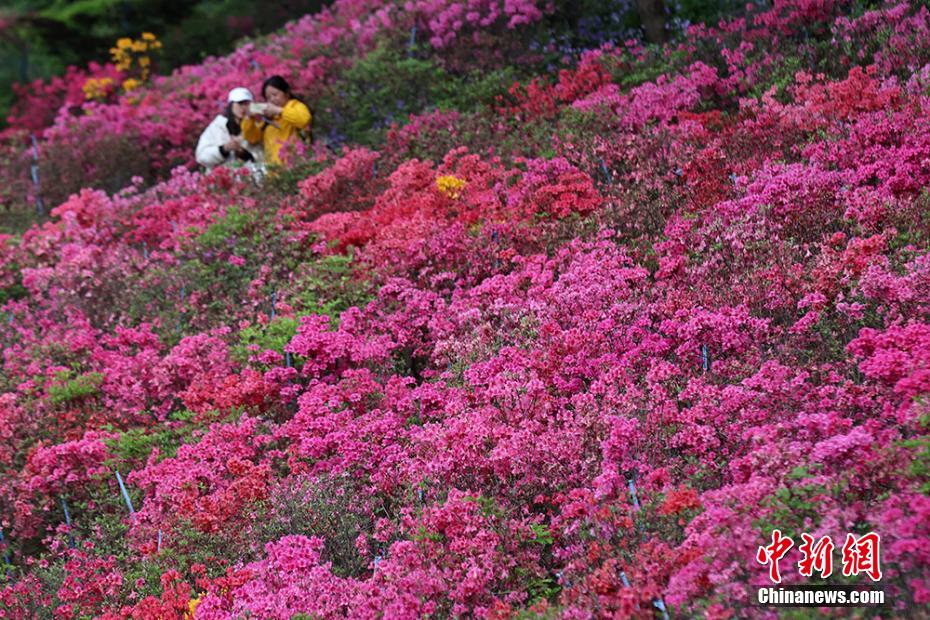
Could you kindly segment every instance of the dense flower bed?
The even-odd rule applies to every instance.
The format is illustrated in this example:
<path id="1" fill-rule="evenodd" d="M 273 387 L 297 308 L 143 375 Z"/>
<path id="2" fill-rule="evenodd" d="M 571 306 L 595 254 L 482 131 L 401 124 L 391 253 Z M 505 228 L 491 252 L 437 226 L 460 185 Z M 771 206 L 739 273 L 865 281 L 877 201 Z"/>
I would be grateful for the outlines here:
<path id="1" fill-rule="evenodd" d="M 201 618 L 384 617 L 653 617 L 663 607 L 674 617 L 766 617 L 753 598 L 769 575 L 755 558 L 775 528 L 795 539 L 879 532 L 887 616 L 908 617 L 930 602 L 928 465 L 930 410 L 930 260 L 926 188 L 930 182 L 930 11 L 899 4 L 851 15 L 847 2 L 783 2 L 711 28 L 694 27 L 681 45 L 658 50 L 631 43 L 589 51 L 557 73 L 532 77 L 461 110 L 427 110 L 385 133 L 383 144 L 313 151 L 295 159 L 270 189 L 223 169 L 206 177 L 180 168 L 151 188 L 137 183 L 113 195 L 86 189 L 57 205 L 49 222 L 1 242 L 0 521 L 11 566 L 0 600 L 7 617 Z M 186 156 L 193 132 L 228 87 L 279 69 L 309 85 L 336 80 L 383 37 L 424 36 L 441 62 L 460 64 L 470 48 L 537 22 L 556 7 L 534 2 L 414 2 L 398 5 L 345 0 L 263 42 L 164 78 L 80 117 L 63 110 L 44 136 L 47 145 L 64 144 L 98 122 L 145 137 L 156 169 Z M 797 546 L 781 561 L 784 583 L 802 583 Z M 836 572 L 826 583 L 859 583 Z"/>

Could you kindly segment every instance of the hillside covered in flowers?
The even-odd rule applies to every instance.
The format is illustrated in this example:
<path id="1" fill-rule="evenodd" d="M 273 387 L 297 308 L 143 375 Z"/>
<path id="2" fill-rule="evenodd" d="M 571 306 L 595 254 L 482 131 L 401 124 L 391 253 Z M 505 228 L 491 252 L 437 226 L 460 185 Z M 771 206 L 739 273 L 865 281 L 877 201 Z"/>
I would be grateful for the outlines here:
<path id="1" fill-rule="evenodd" d="M 848 534 L 880 533 L 883 607 L 826 609 L 826 616 L 920 617 L 930 603 L 930 15 L 923 4 L 792 0 L 750 6 L 713 27 L 696 25 L 665 47 L 635 41 L 587 47 L 553 30 L 564 4 L 533 0 L 340 0 L 226 56 L 160 76 L 132 72 L 154 37 L 123 65 L 95 65 L 22 91 L 0 154 L 0 184 L 9 208 L 31 209 L 39 197 L 51 214 L 21 234 L 0 235 L 0 520 L 5 578 L 0 584 L 0 616 L 7 618 L 621 618 L 770 618 L 776 611 L 755 605 L 756 589 L 772 583 L 757 554 L 776 528 L 797 542 L 781 561 L 783 583 L 872 584 L 839 571 L 839 548 Z M 192 170 L 193 146 L 232 86 L 258 84 L 270 73 L 285 74 L 313 109 L 316 142 L 291 151 L 283 168 L 263 185 L 223 168 L 206 175 Z M 801 533 L 837 540 L 837 570 L 823 579 L 799 576 Z M 28 176 L 35 157 L 40 185 Z"/>

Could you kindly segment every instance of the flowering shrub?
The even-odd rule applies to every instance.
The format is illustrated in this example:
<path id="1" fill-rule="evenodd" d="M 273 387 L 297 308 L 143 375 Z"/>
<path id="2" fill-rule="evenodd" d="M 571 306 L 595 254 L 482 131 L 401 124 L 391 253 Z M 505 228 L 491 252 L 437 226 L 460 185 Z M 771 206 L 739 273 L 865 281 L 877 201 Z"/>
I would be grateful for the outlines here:
<path id="1" fill-rule="evenodd" d="M 549 54 L 544 17 L 553 6 L 530 2 L 340 2 L 263 41 L 101 101 L 84 101 L 84 72 L 54 96 L 78 98 L 81 114 L 63 109 L 43 134 L 42 150 L 109 135 L 138 137 L 153 175 L 165 175 L 228 88 L 276 71 L 322 89 L 361 84 L 385 58 L 422 78 L 442 68 L 456 81 L 468 65 L 493 73 L 486 91 L 449 96 L 437 87 L 404 112 L 407 125 L 360 127 L 372 144 L 329 151 L 319 143 L 267 190 L 226 169 L 203 175 L 180 168 L 149 189 L 140 178 L 115 193 L 82 189 L 53 207 L 51 219 L 20 235 L 0 238 L 0 519 L 12 570 L 0 590 L 0 609 L 8 616 L 135 618 L 330 617 L 651 617 L 661 605 L 674 617 L 768 617 L 753 597 L 769 576 L 755 558 L 775 529 L 796 540 L 874 531 L 881 534 L 881 568 L 891 616 L 912 617 L 930 600 L 927 570 L 930 251 L 927 234 L 930 133 L 928 129 L 926 9 L 897 4 L 850 15 L 848 2 L 780 2 L 712 26 L 696 26 L 673 48 L 607 45 L 542 71 L 535 62 L 486 44 L 514 30 L 534 41 L 526 55 Z M 801 552 L 795 547 L 781 560 L 785 584 L 807 583 L 795 570 Z M 836 573 L 825 584 L 851 583 Z"/>
<path id="2" fill-rule="evenodd" d="M 314 220 L 326 213 L 361 210 L 369 206 L 377 186 L 372 179 L 376 174 L 376 167 L 379 153 L 361 148 L 350 150 L 346 149 L 342 156 L 320 173 L 308 177 L 299 183 L 299 190 L 306 203 L 300 213 L 301 219 Z M 351 191 L 353 199 L 350 203 L 345 200 L 349 187 L 363 187 L 367 185 L 374 185 L 369 192 Z"/>
<path id="3" fill-rule="evenodd" d="M 461 195 L 461 191 L 467 184 L 467 182 L 453 175 L 445 175 L 437 177 L 436 182 L 437 189 L 443 194 L 452 199 L 456 199 Z"/>
<path id="4" fill-rule="evenodd" d="M 427 0 L 414 3 L 412 10 L 423 15 L 431 33 L 430 42 L 434 47 L 441 48 L 450 45 L 457 37 L 471 29 L 493 26 L 499 19 L 511 30 L 522 24 L 531 23 L 540 19 L 543 15 L 543 10 L 534 1 L 510 2 L 501 3 L 493 0 L 486 2 L 477 1 L 464 5 L 448 2 Z"/>
<path id="5" fill-rule="evenodd" d="M 162 48 L 162 44 L 155 35 L 149 32 L 145 32 L 136 40 L 127 37 L 119 39 L 110 51 L 113 63 L 119 71 L 128 74 L 135 64 L 137 68 L 139 79 L 127 78 L 133 80 L 133 85 L 129 88 L 124 81 L 123 86 L 126 91 L 131 90 L 139 85 L 139 83 L 147 80 L 152 68 L 152 60 L 148 52 L 156 52 Z"/>
<path id="6" fill-rule="evenodd" d="M 64 76 L 54 77 L 46 83 L 40 80 L 36 80 L 26 85 L 14 85 L 16 100 L 7 119 L 10 130 L 14 128 L 22 128 L 37 134 L 53 124 L 61 109 L 70 110 L 81 106 L 88 97 L 88 83 L 100 85 L 108 82 L 112 84 L 118 80 L 119 74 L 115 67 L 91 62 L 86 69 L 70 66 Z"/>
<path id="7" fill-rule="evenodd" d="M 337 108 L 317 119 L 335 137 L 348 133 L 355 136 L 384 130 L 395 115 L 400 119 L 433 103 L 435 98 L 453 94 L 452 81 L 438 82 L 445 74 L 432 60 L 407 57 L 377 43 L 393 36 L 393 27 L 417 27 L 430 38 L 443 37 L 448 43 L 467 30 L 474 38 L 489 33 L 488 45 L 498 36 L 501 43 L 512 39 L 512 34 L 539 20 L 546 8 L 533 1 L 501 3 L 497 0 L 474 7 L 481 17 L 465 16 L 467 27 L 450 18 L 457 6 L 446 3 L 423 3 L 398 6 L 364 2 L 338 2 L 333 9 L 295 22 L 284 33 L 272 37 L 260 48 L 247 44 L 226 58 L 216 58 L 197 66 L 182 67 L 169 77 L 150 77 L 154 56 L 162 44 L 152 33 L 144 33 L 137 39 L 123 38 L 111 49 L 112 63 L 86 73 L 76 68 L 65 80 L 30 85 L 30 103 L 14 110 L 14 118 L 28 117 L 28 126 L 37 132 L 49 155 L 61 154 L 62 161 L 94 162 L 114 147 L 106 142 L 116 135 L 129 135 L 138 152 L 146 156 L 148 169 L 163 179 L 176 164 L 190 165 L 196 136 L 223 107 L 226 93 L 234 86 L 249 85 L 254 91 L 269 72 L 286 76 L 292 84 L 315 88 L 329 79 L 342 96 L 331 99 L 334 105 L 350 99 L 358 104 L 341 114 Z M 409 87 L 409 79 L 420 79 L 430 96 L 395 106 L 402 91 L 395 89 L 388 93 L 367 87 L 373 78 L 383 85 L 386 79 L 396 79 L 399 88 Z M 83 170 L 84 177 L 96 185 L 105 182 L 112 192 L 126 185 L 139 170 L 133 170 L 115 186 L 108 185 L 117 169 L 99 171 Z M 15 178 L 22 164 L 12 163 L 1 171 L 4 177 Z M 329 109 L 325 91 L 312 93 Z M 360 115 L 367 119 L 364 127 L 351 128 Z M 337 41 L 340 53 L 334 58 L 328 53 Z M 51 196 L 52 202 L 61 202 L 68 193 Z M 67 88 L 66 107 L 61 107 L 63 89 Z M 57 174 L 51 171 L 45 177 L 56 178 Z M 391 67 L 385 73 L 383 60 Z"/>
<path id="8" fill-rule="evenodd" d="M 309 613 L 323 617 L 334 617 L 342 613 L 348 602 L 348 588 L 329 572 L 329 564 L 321 561 L 323 542 L 319 537 L 287 536 L 266 546 L 266 556 L 262 561 L 247 565 L 241 569 L 250 578 L 233 591 L 222 595 L 209 596 L 198 605 L 196 617 L 211 618 L 226 618 L 232 616 L 246 614 L 262 617 L 290 617 L 297 613 Z"/>

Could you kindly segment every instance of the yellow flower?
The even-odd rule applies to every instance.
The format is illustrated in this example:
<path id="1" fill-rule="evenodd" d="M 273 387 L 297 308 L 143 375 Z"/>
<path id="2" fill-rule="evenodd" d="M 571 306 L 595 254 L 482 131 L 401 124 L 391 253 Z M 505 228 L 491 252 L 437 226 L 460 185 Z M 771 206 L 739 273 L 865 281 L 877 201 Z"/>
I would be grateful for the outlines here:
<path id="1" fill-rule="evenodd" d="M 117 68 L 121 70 L 125 70 L 129 68 L 132 60 L 131 55 L 122 49 L 118 48 L 111 48 L 110 51 L 112 59 Z"/>
<path id="2" fill-rule="evenodd" d="M 122 84 L 124 91 L 128 92 L 133 90 L 139 87 L 143 83 L 139 80 L 134 78 L 128 78 Z"/>
<path id="3" fill-rule="evenodd" d="M 86 100 L 97 99 L 102 99 L 107 96 L 109 87 L 113 84 L 113 80 L 108 77 L 101 78 L 89 78 L 82 87 Z"/>
<path id="4" fill-rule="evenodd" d="M 120 72 L 129 73 L 132 69 L 135 60 L 138 64 L 139 71 L 135 78 L 139 81 L 144 82 L 148 79 L 152 63 L 153 62 L 147 52 L 161 49 L 162 45 L 152 33 L 144 32 L 139 39 L 124 37 L 117 40 L 116 46 L 110 49 L 113 64 Z M 135 84 L 132 88 L 138 87 Z"/>
<path id="5" fill-rule="evenodd" d="M 461 191 L 466 185 L 466 181 L 453 175 L 445 175 L 437 178 L 436 181 L 437 189 L 443 194 L 452 199 L 456 199 L 460 197 Z"/>
<path id="6" fill-rule="evenodd" d="M 195 611 L 197 607 L 200 603 L 202 599 L 203 595 L 201 595 L 189 601 L 189 608 L 187 612 L 185 612 L 184 617 L 186 619 L 191 619 L 195 618 Z"/>

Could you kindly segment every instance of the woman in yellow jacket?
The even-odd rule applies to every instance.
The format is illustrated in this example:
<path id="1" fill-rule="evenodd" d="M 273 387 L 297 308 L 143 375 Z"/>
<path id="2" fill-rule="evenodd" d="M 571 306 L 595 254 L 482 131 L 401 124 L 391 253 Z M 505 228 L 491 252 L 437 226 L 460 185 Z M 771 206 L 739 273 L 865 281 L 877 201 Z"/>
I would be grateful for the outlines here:
<path id="1" fill-rule="evenodd" d="M 312 117 L 309 108 L 292 94 L 290 87 L 286 80 L 278 74 L 266 79 L 262 87 L 262 94 L 267 102 L 261 115 L 257 117 L 251 115 L 241 122 L 242 136 L 253 145 L 262 141 L 265 161 L 274 164 L 280 163 L 279 153 L 284 144 L 299 138 L 300 132 L 309 132 Z"/>

